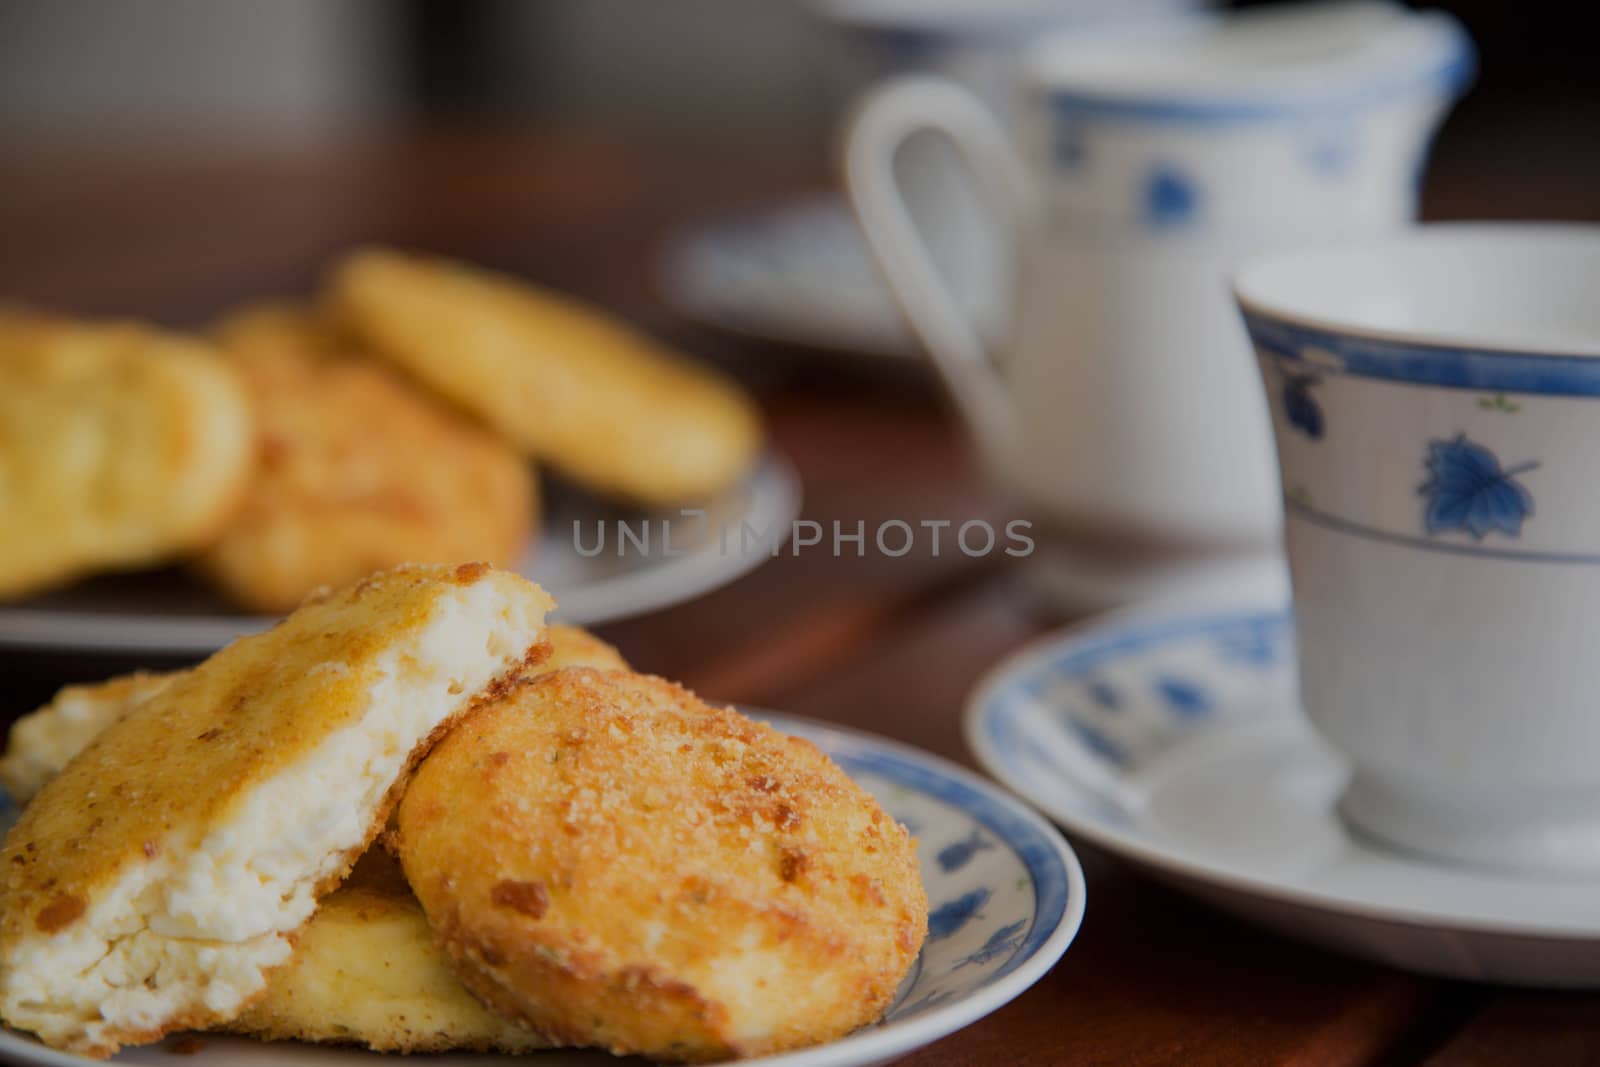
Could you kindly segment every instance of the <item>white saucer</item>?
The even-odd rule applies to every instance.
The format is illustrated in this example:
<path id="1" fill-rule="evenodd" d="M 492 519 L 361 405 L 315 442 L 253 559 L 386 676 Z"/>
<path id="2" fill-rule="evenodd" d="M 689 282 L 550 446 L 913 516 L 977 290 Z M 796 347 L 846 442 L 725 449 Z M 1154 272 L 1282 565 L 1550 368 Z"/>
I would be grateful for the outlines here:
<path id="1" fill-rule="evenodd" d="M 981 777 L 912 747 L 871 735 L 756 709 L 745 710 L 779 729 L 811 740 L 918 836 L 921 873 L 931 907 L 927 942 L 882 1021 L 841 1039 L 809 1049 L 743 1062 L 778 1067 L 857 1067 L 894 1061 L 998 1009 L 1032 985 L 1053 966 L 1075 937 L 1085 910 L 1085 886 L 1077 859 L 1050 824 Z M 402 1059 L 361 1050 L 203 1035 L 185 1061 L 173 1058 L 184 1039 L 122 1051 L 112 1062 L 129 1064 L 258 1067 L 369 1067 L 385 1060 L 434 1067 L 488 1067 L 499 1063 L 544 1067 L 594 1067 L 630 1063 L 600 1052 L 555 1050 L 519 1057 L 457 1053 Z M 26 1035 L 0 1029 L 0 1063 L 52 1067 L 80 1067 L 96 1062 L 45 1048 Z M 0 790 L 0 831 L 14 821 L 16 810 Z"/>
<path id="2" fill-rule="evenodd" d="M 1600 986 L 1600 881 L 1514 875 L 1443 865 L 1353 838 L 1333 808 L 1349 774 L 1339 758 L 1312 733 L 1299 713 L 1291 623 L 1282 598 L 1232 597 L 1124 612 L 1037 642 L 991 670 L 972 696 L 965 719 L 969 743 L 987 769 L 1070 831 L 1225 909 L 1296 938 L 1417 971 L 1458 978 L 1546 986 Z"/>
<path id="3" fill-rule="evenodd" d="M 667 303 L 685 317 L 733 333 L 858 356 L 915 361 L 922 351 L 900 315 L 860 230 L 842 197 L 821 195 L 687 229 L 669 245 L 660 268 L 660 288 Z"/>
<path id="4" fill-rule="evenodd" d="M 558 492 L 547 498 L 538 541 L 518 570 L 543 584 L 558 600 L 557 619 L 572 624 L 593 625 L 664 608 L 729 583 L 764 562 L 786 540 L 802 504 L 799 475 L 783 456 L 770 452 L 740 488 L 705 506 L 705 517 L 677 512 L 646 514 L 618 509 L 582 492 Z M 221 597 L 177 571 L 100 577 L 26 601 L 0 605 L 0 647 L 92 653 L 112 652 L 188 656 L 210 654 L 235 638 L 271 627 L 278 619 L 234 611 Z M 632 540 L 623 540 L 618 524 L 626 524 Z"/>

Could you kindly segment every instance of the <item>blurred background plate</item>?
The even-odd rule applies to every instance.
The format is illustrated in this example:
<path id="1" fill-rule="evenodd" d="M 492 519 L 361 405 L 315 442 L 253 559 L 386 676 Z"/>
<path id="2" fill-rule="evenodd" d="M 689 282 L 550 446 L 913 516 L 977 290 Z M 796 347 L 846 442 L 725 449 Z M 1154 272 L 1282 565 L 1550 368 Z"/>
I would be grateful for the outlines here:
<path id="1" fill-rule="evenodd" d="M 571 624 L 594 625 L 661 609 L 721 586 L 754 569 L 786 541 L 801 504 L 799 476 L 786 458 L 769 453 L 738 491 L 706 506 L 703 513 L 642 513 L 608 506 L 589 495 L 552 486 L 537 543 L 519 569 L 545 586 L 559 600 L 557 618 Z M 207 655 L 237 637 L 270 627 L 276 618 L 233 612 L 221 598 L 179 570 L 100 577 L 20 603 L 0 606 L 0 648 L 37 649 L 87 653 L 132 652 L 179 656 Z"/>
<path id="2" fill-rule="evenodd" d="M 731 333 L 863 358 L 914 361 L 921 352 L 876 266 L 857 223 L 841 196 L 821 194 L 688 227 L 669 244 L 661 263 L 659 285 L 664 300 L 684 318 Z"/>

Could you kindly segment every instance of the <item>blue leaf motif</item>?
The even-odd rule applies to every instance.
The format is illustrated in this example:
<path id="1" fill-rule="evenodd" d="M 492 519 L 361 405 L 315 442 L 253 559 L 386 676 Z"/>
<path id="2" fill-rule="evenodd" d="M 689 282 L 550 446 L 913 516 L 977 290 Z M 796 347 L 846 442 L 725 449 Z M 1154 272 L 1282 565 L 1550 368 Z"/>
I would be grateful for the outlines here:
<path id="1" fill-rule="evenodd" d="M 1179 718 L 1193 718 L 1208 713 L 1212 708 L 1211 700 L 1203 688 L 1192 682 L 1177 678 L 1168 677 L 1156 680 L 1155 687 L 1171 711 Z"/>
<path id="2" fill-rule="evenodd" d="M 1308 437 L 1314 440 L 1322 438 L 1325 426 L 1324 417 L 1320 406 L 1310 392 L 1311 387 L 1320 384 L 1320 379 L 1313 375 L 1285 375 L 1283 397 L 1286 415 L 1290 424 L 1303 432 Z"/>
<path id="3" fill-rule="evenodd" d="M 1162 227 L 1189 221 L 1198 211 L 1199 193 L 1193 181 L 1182 171 L 1170 165 L 1161 165 L 1153 169 L 1146 179 L 1144 189 L 1144 218 L 1152 226 Z"/>
<path id="4" fill-rule="evenodd" d="M 1417 490 L 1425 499 L 1424 528 L 1429 535 L 1455 530 L 1466 531 L 1479 540 L 1495 529 L 1510 537 L 1519 537 L 1523 521 L 1535 511 L 1532 496 L 1513 476 L 1535 469 L 1539 464 L 1533 462 L 1502 470 L 1496 455 L 1460 434 L 1453 441 L 1431 440 L 1425 462 L 1429 477 Z"/>
<path id="5" fill-rule="evenodd" d="M 1121 698 L 1116 689 L 1104 681 L 1095 679 L 1085 683 L 1085 688 L 1089 695 L 1098 706 L 1108 711 L 1114 711 L 1119 709 L 1121 705 Z"/>
<path id="6" fill-rule="evenodd" d="M 1120 744 L 1113 740 L 1097 727 L 1077 718 L 1069 717 L 1064 721 L 1067 727 L 1090 752 L 1102 759 L 1118 767 L 1127 767 L 1130 762 L 1130 757 Z"/>
<path id="7" fill-rule="evenodd" d="M 1013 950 L 1021 939 L 1022 933 L 1027 924 L 1027 920 L 1020 920 L 997 929 L 991 934 L 982 947 L 960 960 L 953 969 L 959 969 L 970 964 L 982 965 L 1001 955 Z"/>
<path id="8" fill-rule="evenodd" d="M 978 914 L 991 895 L 991 889 L 979 888 L 944 903 L 928 915 L 928 940 L 938 940 L 953 935 Z"/>
<path id="9" fill-rule="evenodd" d="M 994 844 L 983 837 L 981 830 L 974 829 L 969 837 L 947 846 L 939 851 L 936 858 L 941 870 L 946 873 L 961 869 L 969 862 L 977 852 L 995 848 Z"/>

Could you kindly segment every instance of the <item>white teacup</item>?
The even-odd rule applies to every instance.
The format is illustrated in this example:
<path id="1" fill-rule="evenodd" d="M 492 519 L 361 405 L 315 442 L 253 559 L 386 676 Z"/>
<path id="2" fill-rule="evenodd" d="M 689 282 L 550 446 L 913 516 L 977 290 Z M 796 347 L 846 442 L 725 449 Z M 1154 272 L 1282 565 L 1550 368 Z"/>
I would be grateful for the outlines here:
<path id="1" fill-rule="evenodd" d="M 1174 559 L 1276 555 L 1282 518 L 1267 415 L 1226 285 L 1227 272 L 1250 253 L 1396 229 L 1414 216 L 1416 180 L 1432 131 L 1471 68 L 1471 46 L 1455 22 L 1383 3 L 1297 7 L 1221 18 L 1190 16 L 1045 40 L 1022 56 L 1017 155 L 1012 140 L 971 93 L 950 81 L 923 76 L 890 82 L 866 99 L 851 127 L 844 166 L 851 197 L 884 274 L 973 429 L 992 472 L 1088 556 L 1099 553 L 1108 566 L 1131 551 L 1155 570 Z M 997 345 L 966 314 L 909 200 L 896 163 L 906 146 L 931 131 L 957 147 L 1008 223 L 1014 252 L 1006 326 Z M 1105 601 L 1137 596 L 1145 589 L 1137 576 L 1095 591 Z"/>
<path id="2" fill-rule="evenodd" d="M 1600 227 L 1544 225 L 1429 226 L 1405 236 L 1262 259 L 1241 269 L 1234 284 L 1268 389 L 1282 473 L 1304 702 L 1312 724 L 1353 763 L 1353 778 L 1341 804 L 1347 820 L 1376 838 L 1442 858 L 1503 867 L 1600 872 L 1600 489 Z"/>

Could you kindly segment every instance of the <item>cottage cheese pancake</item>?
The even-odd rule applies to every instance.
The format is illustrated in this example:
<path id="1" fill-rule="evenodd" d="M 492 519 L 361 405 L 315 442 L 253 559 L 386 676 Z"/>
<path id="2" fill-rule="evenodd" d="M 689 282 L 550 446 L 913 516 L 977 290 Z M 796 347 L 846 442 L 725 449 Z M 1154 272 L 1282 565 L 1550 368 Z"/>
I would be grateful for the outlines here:
<path id="1" fill-rule="evenodd" d="M 449 562 L 477 558 L 508 567 L 522 558 L 536 517 L 536 485 L 531 468 L 518 453 L 482 427 L 445 408 L 387 368 L 362 358 L 331 359 L 314 326 L 262 309 L 222 333 L 239 339 L 227 348 L 245 384 L 260 428 L 252 478 L 237 510 L 195 567 L 240 606 L 263 613 L 287 612 L 320 585 L 341 585 L 404 562 Z"/>
<path id="2" fill-rule="evenodd" d="M 0 784 L 18 806 L 25 804 L 99 733 L 125 716 L 163 688 L 174 675 L 169 673 L 138 672 L 98 683 L 70 685 L 60 690 L 49 704 L 18 719 L 10 729 L 5 754 L 0 759 Z"/>
<path id="3" fill-rule="evenodd" d="M 460 984 L 443 953 L 435 945 L 422 910 L 389 853 L 375 846 L 360 859 L 346 884 L 322 901 L 313 919 L 299 932 L 290 962 L 270 974 L 266 993 L 224 1029 L 268 1040 L 291 1040 L 362 1045 L 377 1051 L 415 1053 L 457 1050 L 524 1052 L 548 1047 L 548 1043 L 533 1031 L 503 1019 L 485 1007 Z"/>
<path id="4" fill-rule="evenodd" d="M 64 686 L 47 705 L 19 718 L 10 729 L 6 751 L 0 759 L 0 782 L 16 805 L 24 805 L 98 734 L 127 715 L 166 685 L 177 673 L 137 672 L 99 682 Z M 542 673 L 570 666 L 587 666 L 605 669 L 627 669 L 627 664 L 614 647 L 576 626 L 553 624 L 545 630 L 551 653 L 536 669 Z"/>
<path id="5" fill-rule="evenodd" d="M 671 505 L 707 498 L 732 487 L 751 466 L 760 447 L 761 429 L 753 403 L 732 383 L 707 368 L 686 361 L 646 337 L 573 300 L 463 265 L 382 251 L 366 251 L 349 257 L 331 281 L 331 306 L 341 324 L 373 352 L 393 362 L 448 401 L 473 414 L 532 457 L 545 461 L 582 486 L 648 505 Z"/>
<path id="6" fill-rule="evenodd" d="M 249 475 L 254 434 L 252 413 L 237 376 L 208 344 L 135 325 L 86 325 L 19 311 L 0 311 L 0 516 L 0 597 L 19 597 L 99 570 L 132 568 L 162 562 L 204 545 L 221 527 L 240 498 Z"/>
<path id="7" fill-rule="evenodd" d="M 265 988 L 267 970 L 288 961 L 293 935 L 376 835 L 412 762 L 472 701 L 544 657 L 543 616 L 553 604 L 543 590 L 519 577 L 474 565 L 399 568 L 313 599 L 272 630 L 236 642 L 165 687 L 99 736 L 38 792 L 6 839 L 0 862 L 0 1016 L 54 1046 L 96 1056 L 180 1028 L 199 1028 L 232 1019 Z"/>
<path id="8" fill-rule="evenodd" d="M 762 1054 L 833 1039 L 879 1017 L 925 938 L 927 906 L 910 835 L 814 746 L 705 703 L 671 682 L 627 672 L 571 668 L 533 678 L 476 707 L 421 765 L 398 809 L 397 847 L 405 873 L 462 981 L 502 1015 L 524 1021 L 556 1041 L 663 1059 L 704 1060 Z"/>

